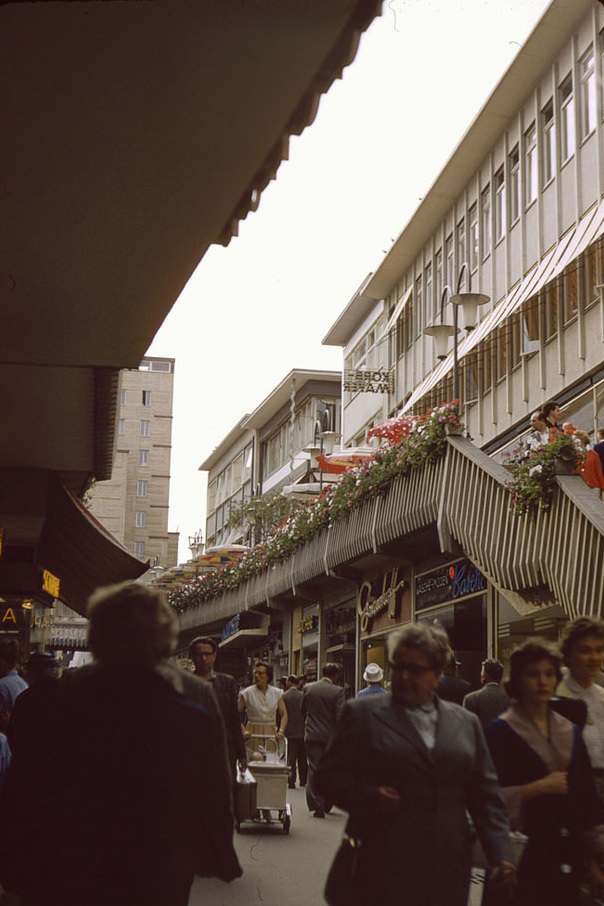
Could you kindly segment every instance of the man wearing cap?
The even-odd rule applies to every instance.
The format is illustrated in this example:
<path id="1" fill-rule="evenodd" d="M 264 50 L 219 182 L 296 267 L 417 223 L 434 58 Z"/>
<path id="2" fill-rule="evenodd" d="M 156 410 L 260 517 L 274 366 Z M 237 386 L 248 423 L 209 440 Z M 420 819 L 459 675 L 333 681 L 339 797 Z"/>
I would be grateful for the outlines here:
<path id="1" fill-rule="evenodd" d="M 358 692 L 357 697 L 373 695 L 384 693 L 387 694 L 385 689 L 381 685 L 384 675 L 382 667 L 375 662 L 367 663 L 367 665 L 363 675 L 363 679 L 368 685 L 363 689 Z"/>

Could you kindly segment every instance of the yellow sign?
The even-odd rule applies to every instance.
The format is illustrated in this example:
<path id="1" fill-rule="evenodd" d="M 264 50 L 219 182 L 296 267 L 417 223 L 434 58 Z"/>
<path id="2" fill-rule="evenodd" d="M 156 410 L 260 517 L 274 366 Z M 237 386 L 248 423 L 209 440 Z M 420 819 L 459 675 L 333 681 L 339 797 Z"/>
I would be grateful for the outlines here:
<path id="1" fill-rule="evenodd" d="M 42 589 L 54 598 L 58 598 L 60 593 L 60 579 L 47 570 L 43 570 L 43 578 Z"/>
<path id="2" fill-rule="evenodd" d="M 16 624 L 17 620 L 14 611 L 11 607 L 7 607 L 4 614 L 2 618 L 2 623 L 6 622 L 7 620 L 12 622 Z"/>

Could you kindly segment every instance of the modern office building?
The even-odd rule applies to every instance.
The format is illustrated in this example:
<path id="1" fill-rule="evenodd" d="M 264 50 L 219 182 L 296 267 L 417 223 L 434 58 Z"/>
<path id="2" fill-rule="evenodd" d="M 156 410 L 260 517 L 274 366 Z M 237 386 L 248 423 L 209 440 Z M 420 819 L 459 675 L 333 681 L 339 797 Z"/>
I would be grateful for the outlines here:
<path id="1" fill-rule="evenodd" d="M 528 427 L 529 415 L 550 398 L 561 402 L 566 419 L 591 433 L 604 414 L 604 91 L 604 7 L 593 0 L 553 0 L 379 267 L 362 282 L 359 290 L 323 341 L 344 348 L 343 426 L 346 443 L 361 436 L 372 424 L 401 411 L 418 414 L 455 395 L 455 370 L 467 428 L 477 444 L 492 453 L 502 448 Z M 478 309 L 478 327 L 466 332 L 461 315 L 458 326 L 458 369 L 454 364 L 453 335 L 455 311 L 450 296 L 469 289 L 489 297 Z M 355 381 L 359 368 L 383 369 L 390 379 L 390 393 L 369 394 Z M 445 358 L 438 358 L 432 333 L 445 323 Z"/>
<path id="2" fill-rule="evenodd" d="M 168 531 L 169 497 L 174 373 L 175 361 L 169 358 L 146 357 L 136 369 L 125 369 L 121 373 L 117 427 L 117 447 L 111 480 L 96 483 L 90 491 L 90 510 L 112 535 L 139 559 L 150 562 L 150 566 L 167 568 L 176 565 L 178 557 L 178 533 Z"/>

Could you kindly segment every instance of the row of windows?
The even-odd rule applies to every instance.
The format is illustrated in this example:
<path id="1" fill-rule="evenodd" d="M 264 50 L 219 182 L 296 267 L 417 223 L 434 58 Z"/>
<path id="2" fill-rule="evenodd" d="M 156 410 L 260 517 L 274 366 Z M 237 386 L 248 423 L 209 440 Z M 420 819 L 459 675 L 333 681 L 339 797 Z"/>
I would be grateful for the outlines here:
<path id="1" fill-rule="evenodd" d="M 293 455 L 299 452 L 313 441 L 317 420 L 323 425 L 323 421 L 330 426 L 330 430 L 339 431 L 339 406 L 336 400 L 318 400 L 311 398 L 295 412 L 292 437 L 292 427 L 289 419 L 282 424 L 276 432 L 261 445 L 262 469 L 262 478 L 267 478 L 280 468 L 288 463 Z"/>
<path id="2" fill-rule="evenodd" d="M 172 369 L 172 362 L 166 361 L 144 360 L 139 364 L 139 371 L 150 371 L 166 373 L 171 373 Z"/>
<path id="3" fill-rule="evenodd" d="M 142 405 L 145 407 L 150 407 L 152 398 L 152 390 L 142 390 Z M 120 405 L 124 407 L 127 403 L 127 395 L 128 391 L 122 388 L 120 392 Z"/>
<path id="4" fill-rule="evenodd" d="M 456 288 L 456 277 L 465 261 L 473 274 L 490 254 L 493 246 L 503 239 L 507 230 L 519 220 L 523 200 L 526 208 L 536 201 L 540 184 L 543 189 L 554 179 L 558 167 L 562 167 L 575 152 L 577 137 L 581 142 L 595 130 L 597 111 L 596 75 L 594 50 L 592 46 L 579 60 L 574 84 L 573 73 L 568 73 L 559 85 L 556 96 L 549 98 L 541 110 L 538 123 L 534 120 L 524 132 L 522 148 L 517 143 L 509 153 L 506 163 L 501 165 L 493 175 L 493 180 L 481 190 L 479 201 L 471 204 L 466 218 L 461 218 L 454 230 L 445 239 L 444 248 L 439 248 L 415 279 L 413 292 L 397 325 L 397 357 L 401 356 L 419 338 L 424 327 L 439 316 L 444 287 L 448 285 L 453 292 Z M 575 93 L 579 98 L 577 123 L 575 113 Z M 604 32 L 601 41 L 604 70 Z"/>
<path id="5" fill-rule="evenodd" d="M 151 434 L 151 420 L 140 420 L 139 435 L 147 437 Z M 126 420 L 121 417 L 118 421 L 118 435 L 123 436 L 125 435 L 125 424 Z"/>
<path id="6" fill-rule="evenodd" d="M 253 461 L 253 449 L 252 444 L 248 444 L 244 449 L 211 483 L 208 488 L 208 512 L 210 513 L 240 489 L 242 485 L 251 480 Z"/>
<path id="7" fill-rule="evenodd" d="M 470 404 L 491 390 L 495 384 L 519 366 L 523 356 L 532 354 L 555 339 L 576 317 L 580 309 L 585 310 L 599 300 L 598 289 L 599 275 L 604 273 L 604 240 L 599 240 L 578 260 L 569 265 L 559 277 L 545 286 L 537 295 L 526 300 L 520 309 L 461 360 L 462 396 L 466 404 Z M 449 376 L 416 404 L 414 410 L 417 415 L 453 397 L 453 375 Z"/>

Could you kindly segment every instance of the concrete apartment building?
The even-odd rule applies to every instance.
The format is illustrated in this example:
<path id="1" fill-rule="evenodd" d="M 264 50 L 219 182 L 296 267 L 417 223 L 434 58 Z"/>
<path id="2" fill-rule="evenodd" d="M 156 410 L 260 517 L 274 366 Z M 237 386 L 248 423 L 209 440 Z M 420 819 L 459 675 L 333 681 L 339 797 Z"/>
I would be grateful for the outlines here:
<path id="1" fill-rule="evenodd" d="M 178 533 L 168 532 L 169 492 L 173 401 L 174 358 L 146 357 L 136 369 L 126 369 L 121 372 L 117 429 L 117 447 L 111 480 L 96 483 L 91 492 L 91 511 L 107 530 L 138 558 L 149 562 L 151 566 L 171 567 L 178 563 Z"/>
<path id="2" fill-rule="evenodd" d="M 529 414 L 550 398 L 561 402 L 566 418 L 590 433 L 601 418 L 604 401 L 604 200 L 604 97 L 603 92 L 604 8 L 593 0 L 553 0 L 381 264 L 365 281 L 322 342 L 343 347 L 345 376 L 343 400 L 344 441 L 356 442 L 372 424 L 398 412 L 420 413 L 454 396 L 452 339 L 441 362 L 426 328 L 453 323 L 453 306 L 445 286 L 454 294 L 458 286 L 488 295 L 490 301 L 479 308 L 479 327 L 467 333 L 458 319 L 459 392 L 473 441 L 491 453 L 501 449 L 528 427 Z M 355 386 L 356 368 L 386 369 L 393 391 L 386 395 L 368 394 Z"/>
<path id="3" fill-rule="evenodd" d="M 340 436 L 340 415 L 341 374 L 337 372 L 293 369 L 252 413 L 244 416 L 200 466 L 200 470 L 208 472 L 206 533 L 206 547 L 228 543 L 253 542 L 253 527 L 248 525 L 235 528 L 229 524 L 229 513 L 232 503 L 240 504 L 255 496 L 264 496 L 308 479 L 312 454 L 304 448 L 314 443 L 315 431 L 319 435 L 327 430 Z"/>

